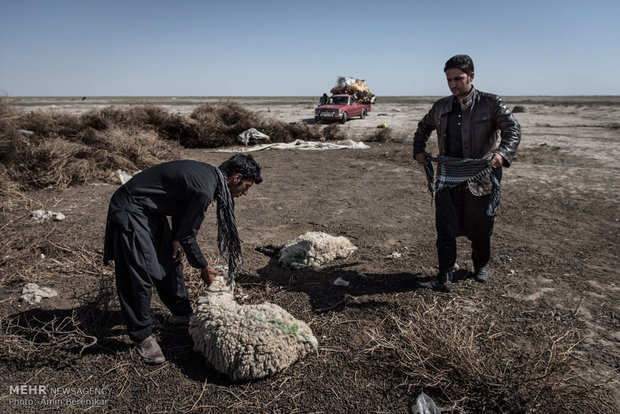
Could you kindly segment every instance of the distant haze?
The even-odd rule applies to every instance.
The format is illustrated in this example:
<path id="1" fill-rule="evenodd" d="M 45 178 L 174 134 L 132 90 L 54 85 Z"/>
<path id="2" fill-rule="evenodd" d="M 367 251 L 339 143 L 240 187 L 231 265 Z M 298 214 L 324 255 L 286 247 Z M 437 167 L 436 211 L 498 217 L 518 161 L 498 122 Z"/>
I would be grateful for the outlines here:
<path id="1" fill-rule="evenodd" d="M 465 53 L 473 58 L 476 70 L 474 84 L 478 89 L 504 95 L 620 95 L 620 77 L 614 75 L 620 65 L 620 1 L 424 1 L 390 0 L 290 1 L 252 0 L 174 1 L 0 0 L 0 96 L 319 96 L 333 87 L 339 75 L 365 79 L 372 92 L 379 96 L 433 96 L 449 94 L 442 66 L 451 55 Z"/>

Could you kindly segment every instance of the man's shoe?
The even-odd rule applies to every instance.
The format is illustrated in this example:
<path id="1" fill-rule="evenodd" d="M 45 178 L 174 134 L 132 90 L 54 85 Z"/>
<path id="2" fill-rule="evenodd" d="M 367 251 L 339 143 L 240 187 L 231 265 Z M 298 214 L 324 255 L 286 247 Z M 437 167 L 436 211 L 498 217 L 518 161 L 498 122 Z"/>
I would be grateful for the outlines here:
<path id="1" fill-rule="evenodd" d="M 156 341 L 153 337 L 149 336 L 144 340 L 140 343 L 136 345 L 136 350 L 139 356 L 142 358 L 143 362 L 149 365 L 159 365 L 165 362 L 165 358 L 159 346 Z"/>
<path id="2" fill-rule="evenodd" d="M 446 272 L 444 273 L 440 273 L 435 279 L 431 281 L 431 288 L 435 290 L 447 293 L 451 293 L 453 291 L 452 284 L 452 280 L 453 272 Z"/>
<path id="3" fill-rule="evenodd" d="M 474 279 L 479 282 L 484 283 L 487 281 L 489 276 L 486 267 L 483 267 L 474 271 Z"/>
<path id="4" fill-rule="evenodd" d="M 168 324 L 179 326 L 187 326 L 189 325 L 192 314 L 188 314 L 190 315 L 172 315 L 168 316 L 167 321 Z"/>

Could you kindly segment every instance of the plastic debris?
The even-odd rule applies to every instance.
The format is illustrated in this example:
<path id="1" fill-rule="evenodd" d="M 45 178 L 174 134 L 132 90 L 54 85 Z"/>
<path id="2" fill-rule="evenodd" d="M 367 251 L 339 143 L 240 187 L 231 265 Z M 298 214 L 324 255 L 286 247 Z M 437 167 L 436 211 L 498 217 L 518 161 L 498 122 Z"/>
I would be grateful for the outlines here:
<path id="1" fill-rule="evenodd" d="M 119 169 L 116 171 L 122 184 L 124 184 L 129 181 L 132 177 L 133 176 L 129 174 L 123 170 Z"/>
<path id="2" fill-rule="evenodd" d="M 59 212 L 48 211 L 40 209 L 35 211 L 31 212 L 30 217 L 33 221 L 42 222 L 51 219 L 55 221 L 61 221 L 65 219 L 65 215 Z"/>
<path id="3" fill-rule="evenodd" d="M 57 291 L 51 288 L 44 287 L 40 287 L 35 283 L 27 283 L 22 290 L 22 294 L 19 299 L 21 301 L 26 302 L 30 304 L 36 304 L 40 302 L 42 298 L 49 298 L 54 297 L 58 295 Z"/>
<path id="4" fill-rule="evenodd" d="M 441 414 L 441 409 L 438 408 L 432 398 L 427 395 L 422 391 L 417 398 L 416 404 L 412 406 L 412 414 Z"/>
<path id="5" fill-rule="evenodd" d="M 338 277 L 333 283 L 333 285 L 338 286 L 348 287 L 350 284 L 351 283 L 345 280 L 340 277 Z"/>
<path id="6" fill-rule="evenodd" d="M 238 135 L 239 141 L 243 144 L 247 146 L 250 141 L 270 141 L 270 137 L 254 128 L 251 128 Z"/>

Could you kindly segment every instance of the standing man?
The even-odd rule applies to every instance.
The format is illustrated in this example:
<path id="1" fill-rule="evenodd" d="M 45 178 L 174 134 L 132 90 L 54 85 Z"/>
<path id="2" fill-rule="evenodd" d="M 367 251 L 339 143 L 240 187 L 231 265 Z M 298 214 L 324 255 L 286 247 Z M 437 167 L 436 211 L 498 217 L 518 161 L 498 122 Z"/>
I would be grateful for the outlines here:
<path id="1" fill-rule="evenodd" d="M 121 309 L 130 338 L 135 342 L 137 352 L 147 364 L 155 365 L 163 363 L 165 359 L 160 347 L 152 336 L 152 319 L 150 305 L 153 285 L 157 291 L 161 300 L 172 313 L 168 320 L 170 324 L 188 325 L 192 310 L 183 277 L 182 259 L 186 257 L 190 265 L 201 270 L 201 278 L 208 285 L 220 274 L 214 267 L 208 264 L 197 243 L 196 237 L 208 207 L 213 201 L 217 201 L 218 244 L 220 253 L 227 252 L 229 260 L 229 276 L 233 277 L 241 252 L 234 213 L 234 199 L 246 195 L 251 186 L 262 182 L 260 167 L 251 155 L 238 154 L 230 158 L 217 168 L 209 164 L 190 160 L 171 161 L 154 166 L 139 173 L 116 191 L 110 200 L 105 234 L 104 263 L 114 260 L 116 283 Z M 167 217 L 171 217 L 171 229 Z"/>
<path id="2" fill-rule="evenodd" d="M 415 160 L 427 169 L 427 174 L 432 175 L 431 160 L 439 163 L 437 176 L 442 185 L 436 187 L 437 191 L 435 195 L 437 239 L 436 243 L 439 263 L 439 274 L 431 284 L 433 288 L 447 292 L 452 292 L 452 278 L 456 257 L 456 237 L 466 235 L 471 242 L 474 277 L 478 282 L 486 282 L 489 276 L 486 266 L 490 259 L 490 240 L 493 228 L 495 208 L 499 202 L 499 182 L 502 166 L 509 167 L 513 159 L 521 137 L 520 125 L 498 96 L 479 91 L 473 86 L 474 64 L 468 55 L 456 55 L 446 62 L 444 70 L 452 95 L 438 100 L 420 122 L 414 136 L 413 151 Z M 433 130 L 437 131 L 439 157 L 433 158 L 426 151 L 427 142 Z M 472 173 L 472 165 L 483 165 Z"/>

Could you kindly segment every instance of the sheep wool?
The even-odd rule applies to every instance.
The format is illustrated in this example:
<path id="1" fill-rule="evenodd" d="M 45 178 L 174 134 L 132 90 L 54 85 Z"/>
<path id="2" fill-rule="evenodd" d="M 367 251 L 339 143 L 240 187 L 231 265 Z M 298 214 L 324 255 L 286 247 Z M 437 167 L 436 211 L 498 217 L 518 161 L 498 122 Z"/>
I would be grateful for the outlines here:
<path id="1" fill-rule="evenodd" d="M 346 258 L 356 251 L 357 247 L 351 243 L 348 239 L 342 236 L 334 236 L 321 232 L 309 232 L 300 236 L 296 239 L 285 244 L 280 251 L 279 264 L 289 266 L 301 265 L 319 267 L 333 260 L 341 258 Z"/>
<path id="2" fill-rule="evenodd" d="M 306 323 L 296 319 L 281 307 L 267 302 L 255 305 L 244 305 L 236 303 L 231 287 L 226 284 L 224 278 L 216 278 L 199 299 L 198 308 L 190 320 L 189 331 L 194 343 L 194 350 L 203 354 L 207 362 L 220 372 L 224 373 L 234 380 L 250 380 L 263 378 L 285 369 L 312 351 L 317 351 L 318 341 Z"/>

